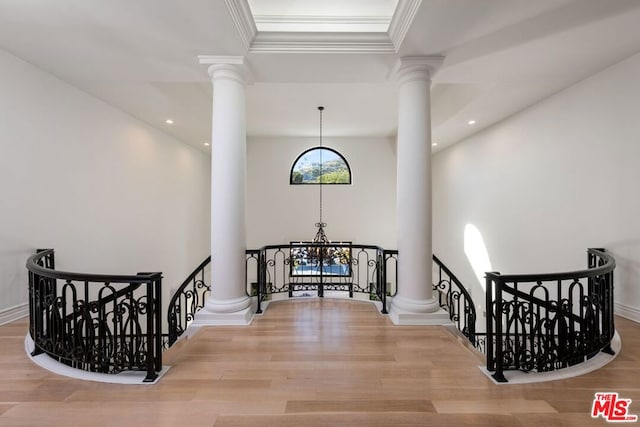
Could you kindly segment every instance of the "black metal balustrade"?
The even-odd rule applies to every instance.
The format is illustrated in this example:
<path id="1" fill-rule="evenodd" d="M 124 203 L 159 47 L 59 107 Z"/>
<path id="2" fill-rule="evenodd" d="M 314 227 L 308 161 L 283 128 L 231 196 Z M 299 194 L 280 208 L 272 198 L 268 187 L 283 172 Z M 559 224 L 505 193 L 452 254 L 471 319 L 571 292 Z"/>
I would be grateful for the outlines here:
<path id="1" fill-rule="evenodd" d="M 246 254 L 245 263 L 245 282 L 247 286 L 247 296 L 253 297 L 257 296 L 258 288 L 258 278 L 260 275 L 260 266 L 259 262 L 260 250 L 258 249 L 249 249 L 244 253 Z"/>
<path id="2" fill-rule="evenodd" d="M 386 297 L 393 297 L 397 295 L 398 287 L 398 272 L 397 268 L 398 264 L 398 250 L 391 250 L 383 249 L 383 266 L 384 268 L 382 272 L 383 275 L 380 282 L 385 284 L 385 290 L 376 290 L 376 294 L 379 300 L 384 301 L 385 311 L 382 313 L 386 313 Z M 384 300 L 382 294 L 384 293 L 385 296 Z"/>
<path id="3" fill-rule="evenodd" d="M 139 273 L 135 275 L 102 275 L 64 272 L 55 270 L 54 249 L 40 250 L 27 260 L 29 284 L 30 335 L 34 343 L 33 356 L 45 353 L 54 359 L 69 366 L 87 371 L 114 374 L 127 370 L 136 371 L 146 371 L 145 383 L 155 381 L 162 366 L 161 299 L 162 273 Z"/>
<path id="4" fill-rule="evenodd" d="M 614 318 L 613 285 L 615 261 L 604 249 L 588 249 L 588 269 L 574 272 L 550 274 L 518 275 L 502 275 L 495 273 L 486 273 L 487 338 L 486 342 L 487 368 L 498 382 L 507 382 L 503 371 L 512 370 L 545 372 L 563 368 L 580 363 L 602 351 L 613 355 L 610 344 L 615 332 Z"/>
<path id="5" fill-rule="evenodd" d="M 295 243 L 284 245 L 270 245 L 259 249 L 257 268 L 257 312 L 262 313 L 262 303 L 273 294 L 286 294 L 290 297 L 316 294 L 319 297 L 323 297 L 326 291 L 346 291 L 351 299 L 355 293 L 368 294 L 370 299 L 381 302 L 381 312 L 386 314 L 388 290 L 396 288 L 394 275 L 388 274 L 389 264 L 397 262 L 397 251 L 388 251 L 376 246 L 360 245 L 340 242 L 327 244 L 307 243 Z"/>
<path id="6" fill-rule="evenodd" d="M 167 313 L 168 327 L 168 338 L 165 344 L 165 348 L 171 347 L 186 331 L 188 327 L 194 319 L 197 312 L 204 307 L 206 298 L 210 295 L 211 291 L 210 280 L 210 274 L 211 256 L 209 256 L 188 276 L 173 294 L 170 300 Z M 256 296 L 258 258 L 259 250 L 246 250 L 246 270 L 247 296 Z M 256 270 L 252 271 L 250 265 L 253 260 Z"/>
<path id="7" fill-rule="evenodd" d="M 438 292 L 438 298 L 440 307 L 447 311 L 450 319 L 461 333 L 467 338 L 474 347 L 481 350 L 483 342 L 479 341 L 476 335 L 476 310 L 470 294 L 457 277 L 440 261 L 436 255 L 433 255 L 433 263 L 437 273 L 433 278 L 434 280 L 433 289 Z"/>
<path id="8" fill-rule="evenodd" d="M 314 291 L 320 296 L 324 296 L 324 290 L 348 291 L 351 298 L 356 293 L 368 293 L 371 299 L 382 302 L 382 312 L 386 313 L 386 297 L 396 292 L 397 275 L 395 267 L 398 252 L 394 250 L 384 250 L 378 247 L 340 243 L 326 245 L 309 243 L 273 246 L 266 246 L 261 249 L 250 249 L 246 251 L 246 295 L 257 298 L 258 304 L 257 313 L 262 313 L 262 303 L 274 294 L 287 293 L 291 298 L 297 294 Z M 173 294 L 168 306 L 168 338 L 165 344 L 166 349 L 174 344 L 193 320 L 196 312 L 204 307 L 206 297 L 210 295 L 209 270 L 212 257 L 208 257 L 195 269 Z"/>
<path id="9" fill-rule="evenodd" d="M 437 256 L 433 255 L 434 277 L 433 289 L 437 292 L 440 306 L 448 312 L 450 319 L 475 348 L 486 354 L 488 368 L 498 381 L 505 381 L 504 370 L 515 370 L 544 372 L 577 364 L 601 351 L 611 352 L 610 343 L 615 331 L 613 315 L 613 273 L 616 262 L 603 250 L 589 249 L 589 266 L 587 270 L 567 273 L 505 276 L 498 273 L 487 273 L 487 332 L 476 332 L 476 309 L 470 294 L 460 281 Z M 323 297 L 326 291 L 341 291 L 353 297 L 355 293 L 368 294 L 370 300 L 381 302 L 381 313 L 387 313 L 387 298 L 397 293 L 397 271 L 398 251 L 348 243 L 294 243 L 282 245 L 270 245 L 257 250 L 246 250 L 246 272 L 247 294 L 257 298 L 257 312 L 262 313 L 262 303 L 278 293 L 289 297 L 313 295 Z M 185 331 L 197 311 L 203 307 L 210 288 L 205 270 L 210 264 L 210 256 L 187 278 L 170 300 L 168 316 L 170 346 Z"/>
<path id="10" fill-rule="evenodd" d="M 167 348 L 174 344 L 177 340 L 186 330 L 189 325 L 193 320 L 196 312 L 204 307 L 205 299 L 210 292 L 209 275 L 207 271 L 211 261 L 211 256 L 209 256 L 196 268 L 174 293 L 169 302 L 167 315 L 168 329 L 168 341 L 166 345 Z"/>
<path id="11" fill-rule="evenodd" d="M 189 275 L 173 294 L 169 303 L 167 312 L 168 328 L 168 337 L 164 345 L 165 349 L 171 347 L 186 331 L 188 327 L 194 319 L 197 312 L 204 307 L 206 298 L 210 295 L 211 291 L 210 280 L 210 274 L 211 256 L 209 256 Z M 257 280 L 259 267 L 258 260 L 259 250 L 246 250 L 246 278 L 247 288 L 246 292 L 247 296 L 256 296 L 257 292 Z M 252 262 L 255 264 L 253 269 L 250 267 Z"/>
<path id="12" fill-rule="evenodd" d="M 356 245 L 348 243 L 315 244 L 311 242 L 285 245 L 272 245 L 246 251 L 246 279 L 248 296 L 259 297 L 258 313 L 262 313 L 262 303 L 275 294 L 285 294 L 289 297 L 314 294 L 323 297 L 325 291 L 347 291 L 351 298 L 357 293 L 369 294 L 369 299 L 381 302 L 381 312 L 387 314 L 387 298 L 397 294 L 397 271 L 398 251 L 382 249 L 376 246 Z M 433 289 L 438 292 L 440 306 L 449 312 L 450 318 L 461 332 L 476 348 L 482 344 L 477 338 L 475 330 L 476 312 L 469 293 L 457 278 L 435 255 L 433 259 L 437 274 Z M 193 319 L 196 312 L 203 307 L 205 298 L 211 292 L 205 269 L 211 264 L 209 257 L 195 269 L 174 294 L 169 304 L 168 314 L 169 334 L 168 346 L 172 345 L 185 331 Z"/>

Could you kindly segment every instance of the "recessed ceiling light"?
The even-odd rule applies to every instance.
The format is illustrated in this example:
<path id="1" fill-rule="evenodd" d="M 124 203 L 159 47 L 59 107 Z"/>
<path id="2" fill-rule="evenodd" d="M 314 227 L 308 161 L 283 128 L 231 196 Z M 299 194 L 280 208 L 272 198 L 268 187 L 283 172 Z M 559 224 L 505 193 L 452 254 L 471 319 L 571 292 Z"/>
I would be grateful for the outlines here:
<path id="1" fill-rule="evenodd" d="M 434 147 L 438 146 L 438 143 L 434 143 L 436 142 L 432 143 L 432 147 Z"/>
<path id="2" fill-rule="evenodd" d="M 204 142 L 203 145 L 208 147 L 209 145 L 210 147 L 210 143 L 208 142 Z"/>
<path id="3" fill-rule="evenodd" d="M 469 120 L 468 123 L 468 125 L 472 125 L 476 124 L 476 121 L 474 120 Z"/>
<path id="4" fill-rule="evenodd" d="M 172 124 L 175 122 L 171 119 L 167 119 L 164 121 L 168 124 Z"/>

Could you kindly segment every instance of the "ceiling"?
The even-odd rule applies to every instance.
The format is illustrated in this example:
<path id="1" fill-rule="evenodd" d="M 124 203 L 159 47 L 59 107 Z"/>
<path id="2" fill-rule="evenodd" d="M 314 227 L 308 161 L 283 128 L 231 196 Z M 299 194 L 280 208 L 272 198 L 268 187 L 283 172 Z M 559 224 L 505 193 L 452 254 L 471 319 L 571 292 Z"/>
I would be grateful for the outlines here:
<path id="1" fill-rule="evenodd" d="M 247 0 L 108 0 L 0 0 L 0 47 L 186 143 L 207 151 L 202 143 L 210 141 L 212 91 L 206 67 L 198 63 L 197 55 L 244 55 L 253 73 L 253 83 L 247 87 L 247 128 L 249 136 L 313 136 L 317 134 L 317 105 L 325 105 L 324 136 L 392 136 L 396 134 L 397 86 L 390 72 L 401 55 L 444 55 L 444 65 L 434 76 L 432 90 L 433 137 L 440 150 L 640 51 L 640 1 L 627 0 L 398 0 L 398 9 L 405 8 L 404 21 L 387 33 L 360 33 L 344 51 L 318 48 L 312 44 L 297 50 L 257 49 L 258 42 L 273 41 L 278 34 L 241 28 L 234 7 L 248 5 Z M 299 17 L 302 3 L 320 4 L 315 0 L 277 0 L 280 9 L 292 4 L 292 13 Z M 358 51 L 352 47 L 365 38 L 383 47 Z M 333 0 L 332 4 L 356 4 L 364 0 Z M 308 34 L 298 32 L 291 35 L 308 40 Z M 174 121 L 173 126 L 165 123 L 167 117 Z"/>

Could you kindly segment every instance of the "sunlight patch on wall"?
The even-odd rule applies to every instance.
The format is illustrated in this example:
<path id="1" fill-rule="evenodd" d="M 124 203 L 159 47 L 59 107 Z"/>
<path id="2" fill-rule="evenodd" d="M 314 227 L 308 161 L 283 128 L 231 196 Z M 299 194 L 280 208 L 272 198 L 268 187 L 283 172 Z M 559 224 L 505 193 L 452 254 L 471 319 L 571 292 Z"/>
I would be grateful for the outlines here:
<path id="1" fill-rule="evenodd" d="M 464 239 L 464 251 L 467 258 L 470 263 L 479 283 L 484 291 L 486 291 L 485 273 L 493 270 L 492 268 L 488 252 L 482 235 L 476 226 L 472 224 L 468 224 L 465 226 Z"/>

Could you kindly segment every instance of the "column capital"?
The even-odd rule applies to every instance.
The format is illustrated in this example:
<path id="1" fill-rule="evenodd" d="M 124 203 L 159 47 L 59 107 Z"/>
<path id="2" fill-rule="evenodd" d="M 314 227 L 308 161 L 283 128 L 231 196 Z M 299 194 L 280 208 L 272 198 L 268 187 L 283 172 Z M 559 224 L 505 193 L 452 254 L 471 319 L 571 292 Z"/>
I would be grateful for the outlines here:
<path id="1" fill-rule="evenodd" d="M 244 85 L 251 83 L 252 79 L 252 74 L 244 56 L 229 56 L 207 55 L 198 55 L 199 64 L 208 65 L 208 72 L 211 78 L 212 82 L 219 79 L 228 79 L 237 81 Z"/>
<path id="2" fill-rule="evenodd" d="M 444 61 L 444 56 L 435 55 L 433 56 L 405 56 L 398 59 L 391 72 L 390 76 L 402 83 L 415 80 L 430 81 L 435 72 L 441 67 Z"/>

